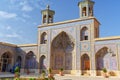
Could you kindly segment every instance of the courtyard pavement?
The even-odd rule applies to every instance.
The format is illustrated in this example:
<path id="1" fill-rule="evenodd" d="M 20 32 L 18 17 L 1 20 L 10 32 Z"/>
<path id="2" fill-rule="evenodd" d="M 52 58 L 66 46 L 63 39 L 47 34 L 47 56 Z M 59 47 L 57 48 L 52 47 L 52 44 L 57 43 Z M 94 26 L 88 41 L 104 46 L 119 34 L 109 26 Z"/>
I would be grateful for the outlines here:
<path id="1" fill-rule="evenodd" d="M 113 77 L 105 78 L 102 76 L 97 77 L 99 76 L 95 77 L 87 76 L 79 76 L 71 75 L 59 76 L 59 74 L 56 74 L 55 76 L 54 74 L 55 80 L 120 80 L 120 75 L 119 77 L 117 76 L 118 77 Z M 0 73 L 0 78 L 5 77 L 14 77 L 14 74 L 8 73 Z M 30 77 L 35 77 L 35 78 L 41 75 L 35 74 L 28 74 L 30 75 L 25 74 L 21 74 L 21 77 L 27 77 L 25 78 Z"/>
<path id="2" fill-rule="evenodd" d="M 120 78 L 116 77 L 114 77 L 104 78 L 103 76 L 99 77 L 94 77 L 82 76 L 61 76 L 63 77 L 59 76 L 55 76 L 55 79 L 58 80 L 120 80 Z"/>
<path id="3" fill-rule="evenodd" d="M 120 77 L 113 77 L 105 78 L 102 76 L 97 77 L 99 76 L 96 77 L 86 76 L 81 76 L 69 75 L 59 76 L 59 74 L 56 74 L 55 76 L 54 74 L 55 80 L 120 80 Z M 28 74 L 30 75 L 25 74 L 20 76 L 23 77 L 35 77 L 35 78 L 39 76 L 41 75 L 35 74 L 37 75 L 33 74 Z"/>
<path id="4" fill-rule="evenodd" d="M 8 72 L 0 72 L 0 78 L 4 78 L 5 77 L 9 78 L 10 77 L 14 77 L 14 74 L 12 74 Z"/>

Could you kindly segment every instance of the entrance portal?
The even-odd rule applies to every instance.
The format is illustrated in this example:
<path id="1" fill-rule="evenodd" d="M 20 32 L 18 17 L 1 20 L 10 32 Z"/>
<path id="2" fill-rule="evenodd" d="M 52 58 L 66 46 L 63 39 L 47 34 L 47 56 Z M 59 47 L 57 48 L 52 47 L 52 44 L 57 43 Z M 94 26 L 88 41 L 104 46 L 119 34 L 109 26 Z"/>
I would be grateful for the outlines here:
<path id="1" fill-rule="evenodd" d="M 10 71 L 12 68 L 12 57 L 11 53 L 7 52 L 5 53 L 1 56 L 1 71 L 4 72 L 10 72 Z"/>
<path id="2" fill-rule="evenodd" d="M 65 70 L 72 70 L 72 52 L 74 48 L 74 44 L 72 39 L 66 32 L 62 32 L 57 36 L 56 36 L 52 42 L 51 47 L 51 63 L 50 61 L 51 65 L 51 68 L 54 70 L 60 70 L 58 69 L 63 68 Z"/>
<path id="3" fill-rule="evenodd" d="M 89 75 L 90 73 L 89 74 L 90 66 L 90 60 L 88 55 L 87 54 L 83 54 L 85 55 L 82 55 L 81 60 L 81 65 L 82 75 Z"/>
<path id="4" fill-rule="evenodd" d="M 25 58 L 26 58 L 25 61 L 25 68 L 27 69 L 25 69 L 27 73 L 34 73 L 36 71 L 33 69 L 36 69 L 36 62 L 37 64 L 35 54 L 31 51 L 29 52 L 28 52 Z"/>
<path id="5" fill-rule="evenodd" d="M 46 70 L 47 69 L 46 62 L 46 58 L 43 54 L 40 58 L 40 72 L 41 74 L 42 70 Z"/>

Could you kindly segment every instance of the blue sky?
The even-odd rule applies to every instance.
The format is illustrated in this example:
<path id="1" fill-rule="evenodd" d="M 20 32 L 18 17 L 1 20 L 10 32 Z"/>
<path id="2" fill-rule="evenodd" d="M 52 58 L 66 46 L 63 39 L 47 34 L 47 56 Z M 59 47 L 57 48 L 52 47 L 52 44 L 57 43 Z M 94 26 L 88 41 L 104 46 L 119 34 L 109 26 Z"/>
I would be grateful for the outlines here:
<path id="1" fill-rule="evenodd" d="M 77 5 L 80 0 L 0 0 L 0 42 L 6 42 L 16 44 L 22 44 L 37 43 L 37 27 L 40 23 L 41 25 L 41 13 L 40 11 L 46 8 L 46 5 L 49 4 L 51 8 L 51 9 L 55 10 L 56 13 L 55 14 L 54 22 L 57 22 L 66 20 L 70 20 L 74 19 L 79 18 L 79 9 Z M 119 6 L 120 0 L 114 0 L 116 1 L 110 0 L 93 0 L 95 1 L 94 12 L 94 16 L 99 20 L 101 24 L 100 29 L 100 37 L 115 36 L 119 36 L 120 34 L 120 30 L 119 32 L 120 26 L 120 4 Z"/>

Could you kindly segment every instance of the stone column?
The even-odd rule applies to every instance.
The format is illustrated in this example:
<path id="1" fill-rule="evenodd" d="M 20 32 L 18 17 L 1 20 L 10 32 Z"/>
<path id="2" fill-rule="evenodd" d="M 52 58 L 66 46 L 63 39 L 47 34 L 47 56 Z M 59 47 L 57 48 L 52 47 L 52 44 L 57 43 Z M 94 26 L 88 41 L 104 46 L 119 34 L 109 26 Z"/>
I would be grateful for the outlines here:
<path id="1" fill-rule="evenodd" d="M 96 68 L 95 61 L 95 54 L 93 47 L 94 49 L 94 42 L 91 43 L 92 46 L 91 47 L 93 50 L 91 52 L 91 76 L 96 76 L 96 71 L 95 66 Z"/>
<path id="2" fill-rule="evenodd" d="M 120 51 L 120 44 L 117 44 L 117 53 L 116 51 L 117 55 L 117 59 L 118 69 L 118 77 L 120 74 L 120 53 L 119 55 Z"/>
<path id="3" fill-rule="evenodd" d="M 76 75 L 80 75 L 79 76 L 81 75 L 81 69 L 80 71 L 81 67 L 81 63 L 80 56 L 81 58 L 80 52 L 81 54 L 80 49 L 80 36 L 78 38 L 78 35 L 80 35 L 80 25 L 79 24 L 76 28 L 76 43 L 77 41 L 76 46 L 76 68 L 77 72 L 76 70 Z"/>
<path id="4" fill-rule="evenodd" d="M 35 72 L 36 74 L 39 74 L 39 64 L 40 62 L 39 62 L 39 53 L 38 52 L 39 47 L 37 47 L 37 54 L 35 58 L 36 58 L 36 61 L 37 61 L 36 64 L 35 64 L 36 66 L 35 66 Z M 38 63 L 37 63 L 38 62 Z"/>
<path id="5" fill-rule="evenodd" d="M 95 36 L 93 35 L 95 35 L 94 30 L 94 23 L 95 22 L 91 23 L 90 27 L 91 26 L 90 30 L 91 42 L 90 41 L 91 49 L 91 76 L 96 76 L 96 71 L 95 58 L 95 41 L 94 40 Z"/>
<path id="6" fill-rule="evenodd" d="M 23 56 L 22 64 L 21 68 L 20 73 L 25 73 L 25 56 Z"/>
<path id="7" fill-rule="evenodd" d="M 48 59 L 48 63 L 47 61 L 48 68 L 51 68 L 51 59 L 50 61 L 51 53 L 51 41 L 52 43 L 51 38 L 51 32 L 52 34 L 51 28 L 48 32 L 48 49 L 47 53 Z"/>
<path id="8" fill-rule="evenodd" d="M 86 16 L 89 16 L 89 5 L 87 5 L 86 8 Z"/>

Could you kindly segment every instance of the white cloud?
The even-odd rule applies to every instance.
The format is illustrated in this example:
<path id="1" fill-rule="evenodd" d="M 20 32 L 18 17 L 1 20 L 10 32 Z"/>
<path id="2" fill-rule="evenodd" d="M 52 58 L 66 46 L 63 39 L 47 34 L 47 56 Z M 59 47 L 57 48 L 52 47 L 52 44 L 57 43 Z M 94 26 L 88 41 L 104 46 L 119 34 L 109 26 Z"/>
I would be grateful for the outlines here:
<path id="1" fill-rule="evenodd" d="M 20 18 L 18 19 L 25 23 L 26 21 L 26 19 L 22 18 Z"/>
<path id="2" fill-rule="evenodd" d="M 34 10 L 35 9 L 45 9 L 46 5 L 49 5 L 47 4 L 51 5 L 54 3 L 50 0 L 9 0 L 11 4 L 10 6 L 14 6 L 10 9 L 16 8 L 18 10 L 22 9 L 20 10 L 22 11 L 29 12 Z"/>
<path id="3" fill-rule="evenodd" d="M 10 2 L 11 4 L 15 3 L 16 0 L 10 0 Z"/>
<path id="4" fill-rule="evenodd" d="M 0 38 L 22 38 L 22 37 L 19 33 L 19 31 L 15 31 L 13 27 L 12 29 L 12 26 L 4 26 L 4 29 L 3 27 L 1 31 L 0 29 L 1 34 L 0 32 Z"/>
<path id="5" fill-rule="evenodd" d="M 29 1 L 25 0 L 23 1 L 22 1 L 18 4 L 21 6 L 21 10 L 24 11 L 28 12 L 33 10 L 33 8 L 29 3 Z"/>
<path id="6" fill-rule="evenodd" d="M 7 11 L 3 11 L 0 10 L 0 19 L 4 18 L 7 19 L 11 20 L 14 19 L 13 21 L 17 23 L 14 24 L 21 23 L 21 25 L 21 27 L 23 23 L 23 25 L 27 25 L 25 24 L 31 22 L 30 20 L 31 20 L 34 22 L 30 24 L 37 27 L 37 23 L 33 20 L 31 18 L 35 17 L 30 14 L 29 13 L 29 12 L 34 10 L 35 13 L 38 9 L 38 11 L 41 9 L 45 9 L 47 4 L 51 5 L 51 0 L 4 0 L 8 3 L 10 4 L 6 5 L 5 4 L 6 8 Z M 26 36 L 27 37 L 24 31 L 16 29 L 16 27 L 14 27 L 14 25 L 9 26 L 9 24 L 6 20 L 6 24 L 1 28 L 1 23 L 0 26 L 0 40 L 6 41 L 10 42 L 17 43 L 17 41 L 19 41 L 18 43 L 26 43 L 24 42 L 28 43 L 32 40 L 29 40 L 29 37 L 27 40 Z M 8 11 L 13 11 L 17 13 L 13 13 L 9 12 Z M 27 20 L 28 18 L 29 20 Z M 21 29 L 23 28 L 19 28 Z"/>
<path id="7" fill-rule="evenodd" d="M 21 15 L 25 18 L 30 18 L 30 16 L 26 14 Z"/>
<path id="8" fill-rule="evenodd" d="M 25 23 L 26 21 L 26 19 L 22 17 L 18 17 L 17 16 L 16 21 L 21 21 Z"/>
<path id="9" fill-rule="evenodd" d="M 19 30 L 19 31 L 14 29 L 14 28 L 11 27 L 13 26 L 3 26 L 2 30 L 1 28 L 0 31 L 0 42 L 5 42 L 17 44 L 20 43 L 28 43 L 29 42 L 30 43 L 28 39 L 24 38 L 23 37 L 22 33 L 23 35 L 23 31 Z"/>
<path id="10" fill-rule="evenodd" d="M 25 5 L 22 7 L 22 11 L 24 11 L 28 12 L 34 10 L 32 9 L 34 8 L 29 5 Z"/>
<path id="11" fill-rule="evenodd" d="M 8 19 L 17 17 L 17 14 L 13 13 L 9 13 L 4 11 L 0 11 L 0 17 L 3 18 Z"/>
<path id="12" fill-rule="evenodd" d="M 36 21 L 35 23 L 34 21 L 33 25 L 37 25 Z"/>
<path id="13" fill-rule="evenodd" d="M 5 36 L 4 35 L 3 33 L 0 33 L 0 38 Z"/>
<path id="14" fill-rule="evenodd" d="M 26 0 L 21 0 L 19 4 L 20 5 L 25 5 L 29 2 Z"/>
<path id="15" fill-rule="evenodd" d="M 21 36 L 16 33 L 11 33 L 13 34 L 9 34 L 5 35 L 5 37 L 12 38 L 21 38 L 19 37 Z"/>
<path id="16" fill-rule="evenodd" d="M 6 29 L 6 30 L 10 30 L 11 28 L 11 26 L 7 26 Z"/>

